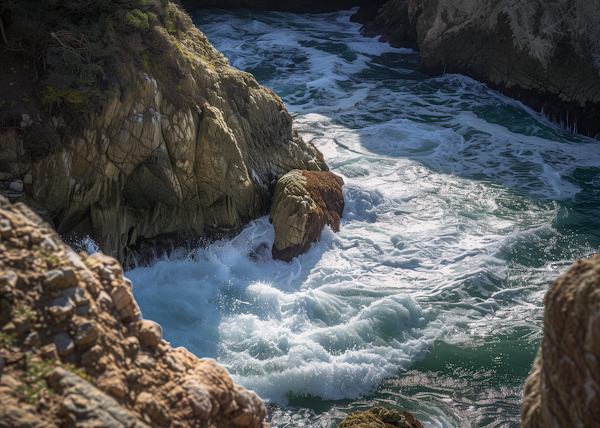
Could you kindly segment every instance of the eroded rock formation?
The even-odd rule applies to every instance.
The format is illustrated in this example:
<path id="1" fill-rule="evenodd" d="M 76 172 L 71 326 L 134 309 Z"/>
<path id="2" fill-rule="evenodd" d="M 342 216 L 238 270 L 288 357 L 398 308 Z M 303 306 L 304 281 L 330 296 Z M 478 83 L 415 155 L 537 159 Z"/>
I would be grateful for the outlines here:
<path id="1" fill-rule="evenodd" d="M 578 261 L 554 281 L 545 297 L 544 336 L 530 375 L 525 384 L 522 408 L 522 428 L 531 428 L 595 427 L 600 424 L 600 253 L 590 258 Z"/>
<path id="2" fill-rule="evenodd" d="M 183 348 L 174 349 L 163 339 L 160 325 L 140 318 L 140 311 L 131 293 L 131 283 L 124 277 L 122 268 L 114 258 L 98 253 L 91 256 L 76 253 L 62 241 L 53 228 L 22 203 L 12 205 L 0 195 L 0 426 L 49 428 L 62 426 L 131 428 L 154 427 L 265 427 L 266 407 L 256 395 L 233 383 L 227 371 L 211 359 L 199 359 Z"/>
<path id="3" fill-rule="evenodd" d="M 55 117 L 43 111 L 19 115 L 17 126 L 0 128 L 0 190 L 13 201 L 22 201 L 33 207 L 67 239 L 77 241 L 89 235 L 102 250 L 127 265 L 132 261 L 128 249 L 144 239 L 163 237 L 200 238 L 206 230 L 218 233 L 235 232 L 246 222 L 268 212 L 271 196 L 268 186 L 293 168 L 327 168 L 314 149 L 292 133 L 292 119 L 281 100 L 270 90 L 259 85 L 252 75 L 232 68 L 196 28 L 192 27 L 177 40 L 170 35 L 170 47 L 174 52 L 168 64 L 157 64 L 146 54 L 146 69 L 135 62 L 121 64 L 117 76 L 123 79 L 123 86 L 96 111 L 83 114 L 86 118 L 83 124 L 75 126 L 60 115 Z M 31 90 L 31 80 L 21 80 L 16 82 L 22 92 Z M 162 79 L 150 76 L 151 64 L 157 65 L 151 70 Z M 32 135 L 36 135 L 38 146 L 32 146 Z"/>
<path id="4" fill-rule="evenodd" d="M 328 224 L 334 232 L 339 231 L 340 223 L 344 207 L 344 201 L 342 187 L 344 183 L 342 178 L 330 172 L 324 172 L 300 170 L 293 170 L 281 178 L 277 184 L 270 218 L 275 230 L 275 240 L 272 250 L 273 258 L 288 261 L 307 251 L 313 243 L 319 240 L 323 227 Z"/>
<path id="5" fill-rule="evenodd" d="M 504 0 L 389 0 L 380 10 L 376 19 L 365 26 L 364 35 L 381 37 L 381 41 L 389 41 L 393 45 L 420 49 L 419 70 L 426 74 L 460 73 L 483 82 L 539 111 L 543 110 L 550 119 L 582 134 L 598 138 L 600 133 L 600 29 L 600 6 L 597 2 L 557 0 L 550 1 L 534 0 L 519 2 Z"/>
<path id="6" fill-rule="evenodd" d="M 363 412 L 354 412 L 347 417 L 339 424 L 337 428 L 388 428 L 392 427 L 407 428 L 423 428 L 422 424 L 407 411 L 400 412 L 394 409 L 388 409 L 381 407 L 375 407 Z"/>

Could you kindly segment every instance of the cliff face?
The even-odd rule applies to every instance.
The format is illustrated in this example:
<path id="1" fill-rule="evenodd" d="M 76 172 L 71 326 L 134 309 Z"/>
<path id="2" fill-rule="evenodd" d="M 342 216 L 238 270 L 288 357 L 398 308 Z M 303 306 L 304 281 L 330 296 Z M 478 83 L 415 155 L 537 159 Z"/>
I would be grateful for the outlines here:
<path id="1" fill-rule="evenodd" d="M 140 54 L 140 41 L 126 39 L 124 54 L 117 59 L 114 95 L 104 99 L 93 109 L 81 109 L 68 116 L 56 104 L 76 105 L 78 101 L 63 97 L 43 109 L 30 105 L 12 108 L 8 113 L 9 119 L 0 130 L 0 191 L 15 201 L 22 201 L 35 208 L 66 238 L 77 240 L 90 236 L 104 252 L 127 264 L 132 262 L 130 249 L 144 239 L 199 238 L 206 232 L 235 232 L 246 222 L 268 212 L 271 196 L 270 183 L 294 168 L 321 170 L 327 168 L 318 152 L 292 133 L 292 119 L 280 99 L 270 90 L 259 85 L 251 75 L 232 68 L 197 29 L 192 26 L 177 36 L 167 36 L 166 43 L 173 53 L 167 56 L 155 56 L 152 44 Z M 36 87 L 30 80 L 17 79 L 17 92 L 26 93 Z M 13 72 L 7 69 L 7 86 Z M 48 91 L 59 91 L 48 85 Z M 81 94 L 68 88 L 75 95 Z"/>
<path id="2" fill-rule="evenodd" d="M 590 427 L 598 426 L 600 419 L 600 373 L 598 369 L 600 358 L 600 253 L 591 258 L 578 261 L 553 282 L 545 297 L 544 336 L 530 374 L 525 385 L 522 409 L 522 428 Z"/>
<path id="3" fill-rule="evenodd" d="M 161 336 L 161 326 L 151 321 L 141 319 L 140 311 L 131 293 L 131 283 L 123 275 L 123 271 L 117 260 L 100 253 L 90 256 L 76 253 L 63 243 L 51 226 L 23 204 L 12 205 L 0 195 L 0 427 L 54 428 L 59 426 L 132 428 L 155 427 L 232 427 L 265 428 L 266 407 L 256 395 L 233 383 L 228 371 L 210 359 L 198 359 L 184 348 L 173 349 Z"/>
<path id="4" fill-rule="evenodd" d="M 381 9 L 376 18 L 362 30 L 369 36 L 383 35 L 382 41 L 389 41 L 394 45 L 420 49 L 419 70 L 426 74 L 460 73 L 475 78 L 539 111 L 543 110 L 550 119 L 582 134 L 597 138 L 600 134 L 600 30 L 600 8 L 595 2 L 557 0 L 546 2 L 538 0 L 517 3 L 506 0 L 477 1 L 473 0 L 390 0 Z"/>
<path id="5" fill-rule="evenodd" d="M 326 2 L 315 0 L 296 0 L 283 2 L 275 0 L 182 0 L 182 4 L 187 10 L 191 10 L 202 7 L 214 7 L 227 9 L 245 6 L 256 9 L 298 13 L 310 13 L 314 14 L 335 12 L 341 10 L 348 10 L 357 6 L 371 6 L 384 4 L 384 0 L 331 0 Z"/>

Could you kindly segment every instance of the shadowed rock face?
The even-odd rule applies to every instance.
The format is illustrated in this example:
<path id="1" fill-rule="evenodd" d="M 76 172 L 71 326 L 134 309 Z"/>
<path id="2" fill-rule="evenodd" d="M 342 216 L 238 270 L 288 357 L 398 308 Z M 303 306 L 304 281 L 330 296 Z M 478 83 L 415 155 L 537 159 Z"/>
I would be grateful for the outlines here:
<path id="1" fill-rule="evenodd" d="M 458 73 L 473 77 L 539 111 L 543 111 L 552 120 L 584 135 L 598 138 L 600 131 L 600 30 L 600 4 L 583 0 L 571 1 L 566 0 L 513 2 L 506 0 L 458 0 L 390 0 L 380 10 L 376 19 L 366 25 L 363 31 L 366 36 L 381 36 L 381 41 L 390 41 L 391 45 L 420 49 L 419 70 L 426 74 L 439 75 L 446 73 Z"/>
<path id="2" fill-rule="evenodd" d="M 312 147 L 292 132 L 292 119 L 281 100 L 270 90 L 259 85 L 252 75 L 232 68 L 196 28 L 191 28 L 179 46 L 181 53 L 172 60 L 179 72 L 170 83 L 185 100 L 173 98 L 165 85 L 151 77 L 139 66 L 123 65 L 129 73 L 133 73 L 134 90 L 122 90 L 120 96 L 112 98 L 97 112 L 90 112 L 86 124 L 63 136 L 59 144 L 47 144 L 50 148 L 41 156 L 33 156 L 22 129 L 58 129 L 65 125 L 62 117 L 23 116 L 22 128 L 1 128 L 0 133 L 0 189 L 11 188 L 6 194 L 14 201 L 22 201 L 36 208 L 66 239 L 75 241 L 90 236 L 104 253 L 112 255 L 128 267 L 133 262 L 131 249 L 151 239 L 176 245 L 190 238 L 200 239 L 206 232 L 231 234 L 239 231 L 243 224 L 268 212 L 271 196 L 268 186 L 290 170 L 300 168 L 327 169 L 322 159 Z"/>
<path id="3" fill-rule="evenodd" d="M 259 397 L 234 383 L 226 369 L 211 359 L 199 359 L 184 348 L 173 349 L 163 338 L 159 324 L 143 319 L 131 291 L 131 282 L 124 277 L 122 266 L 113 258 L 98 252 L 91 256 L 76 253 L 64 243 L 50 225 L 42 221 L 31 209 L 20 203 L 12 205 L 0 195 L 0 427 L 54 428 L 59 426 L 133 428 L 164 427 L 218 427 L 262 428 L 267 409 Z"/>
<path id="4" fill-rule="evenodd" d="M 600 424 L 600 370 L 598 370 L 600 359 L 600 253 L 591 258 L 578 261 L 563 274 L 555 280 L 545 296 L 544 336 L 530 375 L 525 384 L 522 408 L 522 428 L 594 427 Z"/>
<path id="5" fill-rule="evenodd" d="M 294 0 L 290 1 L 268 0 L 182 0 L 182 4 L 187 10 L 191 10 L 202 7 L 233 8 L 244 6 L 257 9 L 297 13 L 311 13 L 315 14 L 322 13 L 328 13 L 343 10 L 348 10 L 356 6 L 370 6 L 383 4 L 385 0 L 332 0 L 328 1 L 312 0 Z"/>
<path id="6" fill-rule="evenodd" d="M 307 251 L 313 243 L 319 240 L 324 226 L 329 225 L 335 233 L 339 231 L 341 218 L 344 207 L 344 201 L 342 187 L 344 183 L 341 177 L 329 172 L 322 172 L 294 170 L 282 177 L 277 184 L 270 218 L 275 230 L 275 240 L 272 250 L 273 258 L 288 261 Z"/>

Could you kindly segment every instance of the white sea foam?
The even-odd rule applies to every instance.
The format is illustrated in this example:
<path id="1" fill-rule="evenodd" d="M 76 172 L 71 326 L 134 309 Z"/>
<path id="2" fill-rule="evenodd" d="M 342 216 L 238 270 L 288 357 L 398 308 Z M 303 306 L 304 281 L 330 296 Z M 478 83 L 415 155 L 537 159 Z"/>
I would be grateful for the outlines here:
<path id="1" fill-rule="evenodd" d="M 334 172 L 344 177 L 345 210 L 339 234 L 325 228 L 321 241 L 291 263 L 271 260 L 274 232 L 266 217 L 253 222 L 233 241 L 216 243 L 196 253 L 194 260 L 164 262 L 128 273 L 145 317 L 160 321 L 167 340 L 225 364 L 237 382 L 258 392 L 264 399 L 279 403 L 306 394 L 332 400 L 361 397 L 373 393 L 383 380 L 412 368 L 442 341 L 450 346 L 474 347 L 508 337 L 520 328 L 526 330 L 516 347 L 540 340 L 543 295 L 549 283 L 575 259 L 595 251 L 564 219 L 587 183 L 575 173 L 589 174 L 590 183 L 600 182 L 600 143 L 561 131 L 528 109 L 473 80 L 453 74 L 428 80 L 416 72 L 416 54 L 358 36 L 359 25 L 348 22 L 349 12 L 317 16 L 244 11 L 204 11 L 195 18 L 217 48 L 229 57 L 233 65 L 254 73 L 260 81 L 282 95 L 302 136 L 320 149 Z M 421 418 L 432 426 L 469 425 L 485 401 L 475 402 L 466 413 L 452 416 L 463 403 L 459 380 L 450 379 L 447 387 L 420 395 Z M 274 417 L 275 426 L 328 426 L 328 414 L 285 421 L 286 412 Z M 518 408 L 522 378 L 506 391 L 513 407 Z"/>

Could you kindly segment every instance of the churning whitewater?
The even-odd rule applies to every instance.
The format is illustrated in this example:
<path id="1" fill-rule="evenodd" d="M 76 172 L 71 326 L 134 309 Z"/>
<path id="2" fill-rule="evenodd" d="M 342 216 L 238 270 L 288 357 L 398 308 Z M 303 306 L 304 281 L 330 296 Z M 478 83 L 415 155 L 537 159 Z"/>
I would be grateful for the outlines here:
<path id="1" fill-rule="evenodd" d="M 541 338 L 544 294 L 552 280 L 576 259 L 598 252 L 598 188 L 600 184 L 600 142 L 570 134 L 547 122 L 544 117 L 468 78 L 450 75 L 431 79 L 417 72 L 418 54 L 359 36 L 359 25 L 349 22 L 350 12 L 313 16 L 246 10 L 197 10 L 194 21 L 235 67 L 253 73 L 260 83 L 271 88 L 284 100 L 302 137 L 322 150 L 332 171 L 344 178 L 346 206 L 338 235 L 326 228 L 320 241 L 291 264 L 272 260 L 270 253 L 275 234 L 266 216 L 253 222 L 235 239 L 157 262 L 152 268 L 138 268 L 128 273 L 145 317 L 159 322 L 172 346 L 184 346 L 197 355 L 214 358 L 229 369 L 235 382 L 257 392 L 270 406 L 269 420 L 274 427 L 334 427 L 348 413 L 382 403 L 407 409 L 430 427 L 518 427 L 522 388 Z"/>

